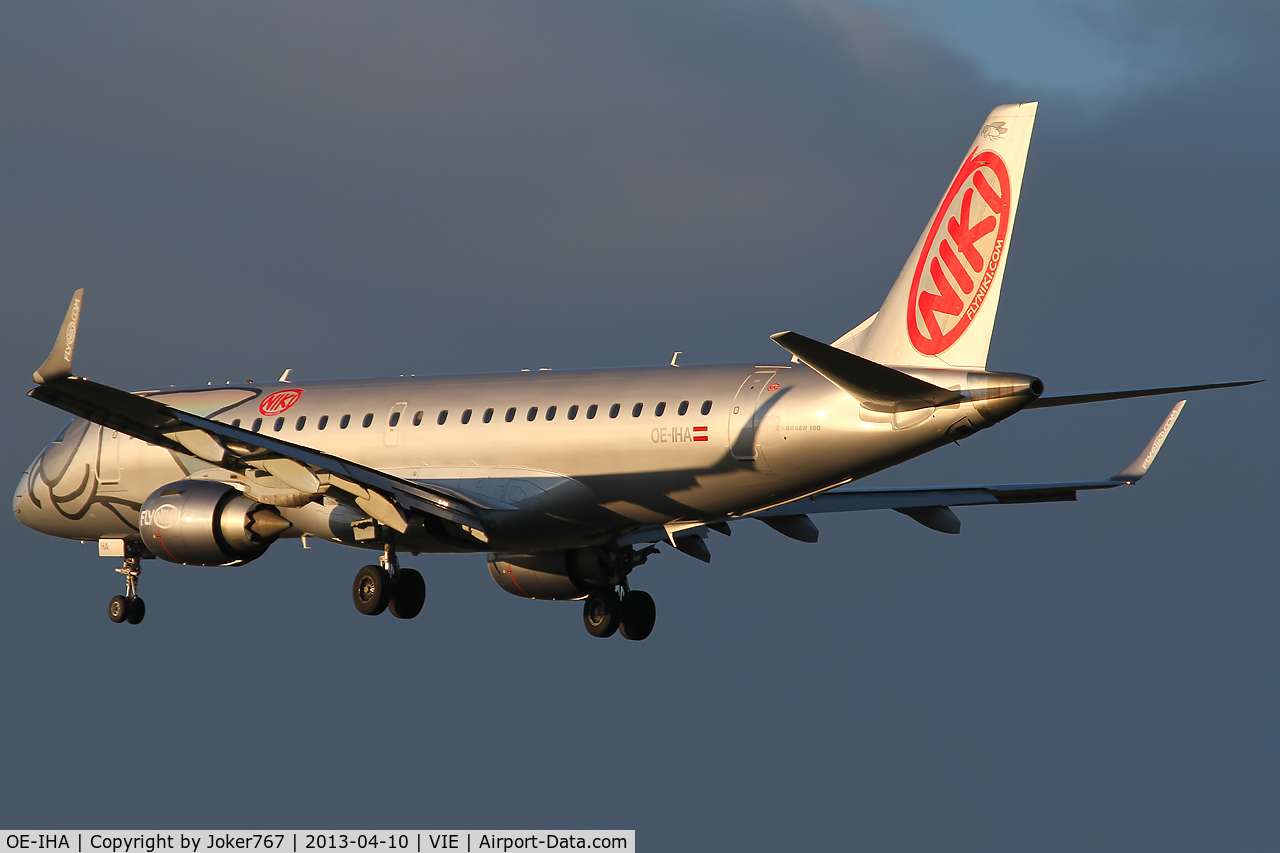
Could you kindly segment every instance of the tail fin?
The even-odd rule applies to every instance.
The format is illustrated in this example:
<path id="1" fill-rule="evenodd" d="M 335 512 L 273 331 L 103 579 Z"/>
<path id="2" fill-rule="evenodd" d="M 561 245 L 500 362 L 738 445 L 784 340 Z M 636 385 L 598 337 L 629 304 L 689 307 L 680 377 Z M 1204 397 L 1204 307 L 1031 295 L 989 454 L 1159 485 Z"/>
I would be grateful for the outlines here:
<path id="1" fill-rule="evenodd" d="M 834 346 L 883 364 L 920 367 L 985 368 L 1037 103 L 1001 105 L 991 112 L 878 313 L 835 342 Z"/>

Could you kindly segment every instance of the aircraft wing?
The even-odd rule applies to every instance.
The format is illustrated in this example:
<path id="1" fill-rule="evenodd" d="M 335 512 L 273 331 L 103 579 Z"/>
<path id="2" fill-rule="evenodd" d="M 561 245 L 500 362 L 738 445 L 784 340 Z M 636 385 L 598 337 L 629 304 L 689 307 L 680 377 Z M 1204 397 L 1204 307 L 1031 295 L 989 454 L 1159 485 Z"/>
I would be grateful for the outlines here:
<path id="1" fill-rule="evenodd" d="M 1108 479 L 1064 482 L 883 489 L 832 489 L 728 519 L 711 522 L 680 522 L 638 529 L 619 540 L 620 544 L 668 541 L 678 549 L 709 562 L 710 554 L 703 542 L 708 528 L 729 534 L 728 522 L 749 518 L 758 519 L 783 535 L 805 542 L 817 542 L 819 530 L 808 516 L 815 514 L 889 509 L 897 511 L 931 529 L 950 534 L 959 534 L 961 523 L 951 507 L 1074 501 L 1080 491 L 1101 490 L 1137 483 L 1147 472 L 1185 405 L 1185 399 L 1175 405 L 1134 462 Z"/>
<path id="2" fill-rule="evenodd" d="M 336 491 L 344 494 L 373 519 L 401 533 L 407 532 L 409 512 L 416 511 L 457 523 L 471 537 L 486 542 L 477 504 L 453 491 L 434 486 L 428 487 L 313 449 L 204 418 L 151 399 L 72 375 L 71 361 L 84 290 L 78 290 L 74 296 L 52 354 L 33 376 L 38 385 L 28 393 L 31 397 L 98 424 L 170 450 L 200 458 L 218 467 L 253 476 L 271 476 L 306 498 Z"/>
<path id="3" fill-rule="evenodd" d="M 1111 478 L 1087 481 L 964 486 L 960 487 L 863 490 L 831 490 L 757 512 L 750 515 L 763 521 L 816 513 L 843 512 L 876 509 L 892 509 L 903 513 L 926 526 L 944 533 L 959 533 L 960 521 L 949 508 L 959 506 L 1074 501 L 1080 491 L 1107 489 L 1137 483 L 1147 472 L 1185 405 L 1185 399 L 1175 405 L 1134 462 Z"/>

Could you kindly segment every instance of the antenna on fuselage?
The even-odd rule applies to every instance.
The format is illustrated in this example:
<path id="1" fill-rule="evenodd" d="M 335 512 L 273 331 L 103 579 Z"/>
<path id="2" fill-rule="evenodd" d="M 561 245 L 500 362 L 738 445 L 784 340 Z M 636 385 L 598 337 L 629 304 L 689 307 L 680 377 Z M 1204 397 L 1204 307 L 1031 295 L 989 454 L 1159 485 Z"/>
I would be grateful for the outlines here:
<path id="1" fill-rule="evenodd" d="M 288 368 L 281 375 L 278 380 L 280 382 L 288 382 L 289 380 L 288 378 L 292 368 Z"/>
<path id="2" fill-rule="evenodd" d="M 683 353 L 680 351 L 675 351 L 669 366 L 678 367 L 677 360 L 678 356 Z"/>

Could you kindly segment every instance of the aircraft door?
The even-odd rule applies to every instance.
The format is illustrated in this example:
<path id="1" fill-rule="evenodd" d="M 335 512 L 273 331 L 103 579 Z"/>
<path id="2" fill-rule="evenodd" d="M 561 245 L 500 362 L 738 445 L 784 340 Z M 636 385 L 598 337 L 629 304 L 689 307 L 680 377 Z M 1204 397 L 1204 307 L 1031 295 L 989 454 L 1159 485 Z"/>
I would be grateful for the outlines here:
<path id="1" fill-rule="evenodd" d="M 742 384 L 733 401 L 729 416 L 729 435 L 733 457 L 740 460 L 754 460 L 757 455 L 757 441 L 756 434 L 758 426 L 756 414 L 758 401 L 763 391 L 777 371 L 771 370 L 753 372 Z"/>
<path id="2" fill-rule="evenodd" d="M 397 432 L 400 421 L 407 406 L 407 402 L 397 402 L 391 408 L 389 412 L 384 433 L 384 445 L 387 447 L 394 447 L 398 445 Z"/>

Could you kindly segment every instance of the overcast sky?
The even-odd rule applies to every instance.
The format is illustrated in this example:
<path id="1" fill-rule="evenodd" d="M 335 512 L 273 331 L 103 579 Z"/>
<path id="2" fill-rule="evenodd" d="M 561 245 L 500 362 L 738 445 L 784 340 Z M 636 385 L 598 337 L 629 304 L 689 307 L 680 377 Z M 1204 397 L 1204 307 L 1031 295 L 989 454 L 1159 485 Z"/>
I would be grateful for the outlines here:
<path id="1" fill-rule="evenodd" d="M 348 594 L 360 553 L 287 541 L 240 570 L 145 564 L 146 623 L 111 625 L 105 605 L 124 585 L 93 546 L 44 538 L 11 520 L 0 525 L 7 604 L 0 637 L 0 827 L 635 828 L 645 849 L 1110 850 L 1268 850 L 1280 835 L 1280 698 L 1276 508 L 1276 217 L 1280 15 L 1274 2 L 794 2 L 116 3 L 74 7 L 33 1 L 0 6 L 0 392 L 9 403 L 0 468 L 13 483 L 66 418 L 24 397 L 74 289 L 87 288 L 77 372 L 127 389 L 226 380 L 385 375 L 624 365 L 777 359 L 772 331 L 834 339 L 875 311 L 987 112 L 1005 101 L 1041 101 L 988 365 L 1042 376 L 1050 393 L 1252 378 L 1265 385 L 1195 396 L 1143 484 L 1061 505 L 961 509 L 962 535 L 938 535 L 893 512 L 820 518 L 821 542 L 803 546 L 753 522 L 714 540 L 710 567 L 674 552 L 653 559 L 633 580 L 657 599 L 658 625 L 645 643 L 589 638 L 577 604 L 520 601 L 496 588 L 479 557 L 420 556 L 428 604 L 413 622 L 359 617 Z M 1128 464 L 1177 398 L 1028 412 L 995 429 L 874 478 L 877 485 L 1094 479 Z"/>

